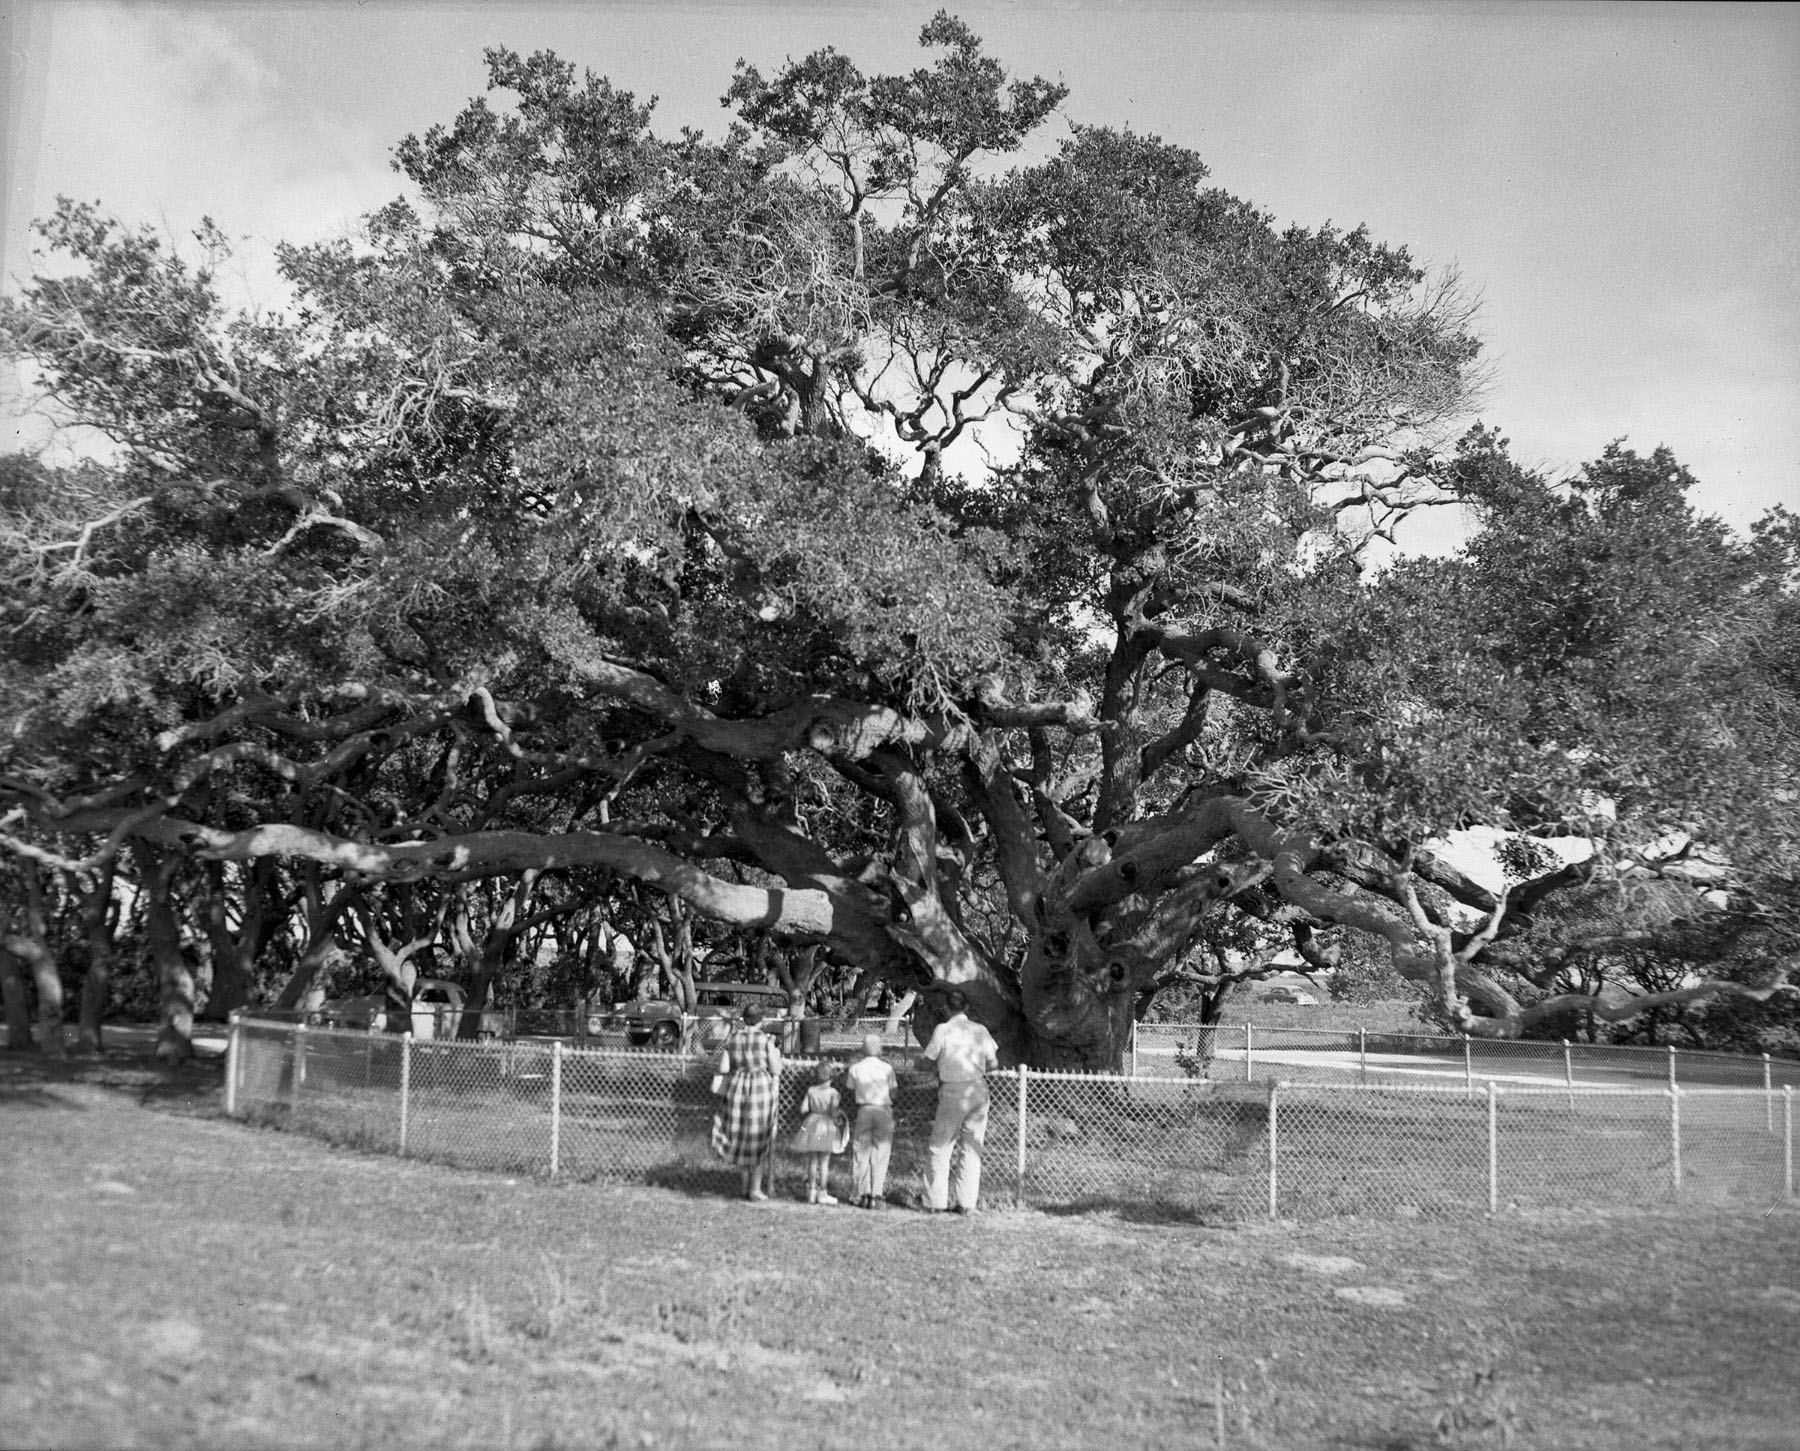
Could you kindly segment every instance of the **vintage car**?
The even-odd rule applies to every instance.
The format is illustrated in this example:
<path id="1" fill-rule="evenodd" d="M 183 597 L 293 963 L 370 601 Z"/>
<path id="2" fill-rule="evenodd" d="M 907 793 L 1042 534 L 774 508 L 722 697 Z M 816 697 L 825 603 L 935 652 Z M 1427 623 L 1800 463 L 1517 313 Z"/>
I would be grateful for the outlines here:
<path id="1" fill-rule="evenodd" d="M 436 978 L 422 978 L 415 980 L 411 1010 L 411 1032 L 416 1040 L 458 1037 L 466 1011 L 466 993 L 459 984 Z M 316 1012 L 320 1025 L 365 1029 L 376 1032 L 390 1031 L 390 1007 L 385 991 L 326 1001 Z M 504 1015 L 494 1010 L 482 1013 L 478 1036 L 485 1039 L 503 1035 Z"/>
<path id="2" fill-rule="evenodd" d="M 681 1043 L 684 1031 L 684 1015 L 676 1004 L 665 999 L 644 999 L 618 1005 L 605 1020 L 605 1026 L 624 1031 L 628 1042 L 635 1046 L 649 1046 L 664 1049 L 673 1049 Z"/>
<path id="3" fill-rule="evenodd" d="M 796 1035 L 798 1028 L 785 1016 L 790 998 L 785 989 L 767 984 L 700 982 L 695 984 L 696 1006 L 692 1014 L 684 1014 L 678 1004 L 663 998 L 639 1000 L 619 1005 L 604 1019 L 604 1026 L 623 1029 L 630 1044 L 672 1050 L 686 1043 L 709 1050 L 722 1044 L 729 1031 L 729 1024 L 749 1001 L 759 1002 L 765 1011 L 764 1030 L 785 1040 Z"/>

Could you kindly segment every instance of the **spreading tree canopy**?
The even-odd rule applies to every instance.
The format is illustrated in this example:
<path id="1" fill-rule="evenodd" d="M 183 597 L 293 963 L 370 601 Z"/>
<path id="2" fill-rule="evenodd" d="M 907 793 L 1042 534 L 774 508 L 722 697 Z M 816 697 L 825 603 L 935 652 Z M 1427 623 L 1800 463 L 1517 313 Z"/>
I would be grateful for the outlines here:
<path id="1" fill-rule="evenodd" d="M 294 306 L 282 317 L 231 313 L 213 282 L 224 239 L 209 227 L 189 254 L 69 201 L 40 227 L 57 263 L 5 306 L 4 339 L 88 450 L 76 465 L 15 457 L 0 478 L 3 637 L 0 838 L 18 872 L 92 873 L 130 847 L 144 862 L 279 863 L 383 901 L 479 879 L 595 879 L 664 894 L 704 921 L 793 943 L 898 991 L 962 985 L 1013 1060 L 1097 1066 L 1117 1062 L 1133 1015 L 1199 944 L 1257 922 L 1322 961 L 1333 927 L 1373 934 L 1461 1028 L 1510 1036 L 1557 1011 L 1570 960 L 1541 905 L 1557 887 L 1662 871 L 1674 829 L 1733 864 L 1707 910 L 1764 911 L 1793 899 L 1796 525 L 1779 514 L 1745 542 L 1693 511 L 1680 465 L 1617 447 L 1566 483 L 1521 470 L 1494 432 L 1467 428 L 1479 380 L 1472 310 L 1459 286 L 1361 228 L 1288 226 L 1212 185 L 1193 152 L 1128 130 L 1052 124 L 1064 87 L 1010 76 L 963 23 L 940 13 L 920 34 L 928 63 L 906 75 L 869 75 L 829 48 L 767 74 L 739 63 L 724 137 L 656 135 L 650 106 L 549 54 L 487 53 L 491 93 L 395 151 L 413 195 L 371 216 L 358 239 L 282 249 Z M 1456 499 L 1475 522 L 1459 556 L 1371 571 L 1365 550 L 1415 509 Z M 1505 878 L 1483 884 L 1444 850 L 1453 833 L 1480 825 L 1506 833 Z"/>

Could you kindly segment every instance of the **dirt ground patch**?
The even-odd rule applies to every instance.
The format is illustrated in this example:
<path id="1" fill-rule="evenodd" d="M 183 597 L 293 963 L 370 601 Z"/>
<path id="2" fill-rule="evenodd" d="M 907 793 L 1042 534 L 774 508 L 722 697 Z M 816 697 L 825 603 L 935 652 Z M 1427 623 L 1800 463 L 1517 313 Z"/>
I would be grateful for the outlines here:
<path id="1" fill-rule="evenodd" d="M 358 1154 L 219 1116 L 216 1066 L 166 1073 L 143 1061 L 61 1069 L 0 1065 L 0 1137 L 7 1231 L 0 1280 L 0 1419 L 8 1444 L 59 1446 L 962 1446 L 1219 1445 L 1249 1447 L 1791 1448 L 1800 1408 L 1790 1360 L 1800 1329 L 1800 1212 L 1549 1213 L 1461 1223 L 1364 1220 L 1219 1228 L 1133 1221 L 1116 1213 L 991 1212 L 973 1219 L 742 1202 L 694 1188 L 547 1183 Z"/>

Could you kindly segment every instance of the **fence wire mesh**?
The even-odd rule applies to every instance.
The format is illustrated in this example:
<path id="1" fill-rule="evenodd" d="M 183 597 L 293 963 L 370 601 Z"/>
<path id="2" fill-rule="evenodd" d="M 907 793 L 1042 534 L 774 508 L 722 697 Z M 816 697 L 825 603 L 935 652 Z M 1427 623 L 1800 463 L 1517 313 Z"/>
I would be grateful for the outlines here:
<path id="1" fill-rule="evenodd" d="M 1266 1061 L 1285 1076 L 1265 1079 L 1255 1057 L 1229 1058 L 1231 1031 L 1206 1028 L 1167 1038 L 1176 1072 L 1150 1075 L 1140 1041 L 1136 1075 L 1075 1075 L 1022 1070 L 993 1074 L 984 1156 L 984 1201 L 1080 1210 L 1100 1208 L 1182 1221 L 1349 1215 L 1450 1216 L 1519 1209 L 1685 1203 L 1763 1207 L 1793 1193 L 1794 1087 L 1776 1082 L 1745 1088 L 1614 1086 L 1528 1073 L 1492 1074 L 1507 1058 L 1488 1052 L 1478 1062 L 1491 1076 L 1469 1078 L 1474 1049 L 1450 1039 L 1462 1075 L 1366 1082 L 1337 1063 Z M 634 1180 L 729 1192 L 737 1177 L 711 1153 L 713 1052 L 691 1045 L 679 1052 L 569 1047 L 558 1039 L 427 1040 L 239 1018 L 228 1055 L 227 1110 L 371 1150 L 522 1174 Z M 901 1067 L 888 1198 L 912 1201 L 922 1192 L 937 1091 L 930 1076 Z M 775 1188 L 797 1193 L 806 1169 L 789 1145 L 817 1059 L 788 1059 L 781 1081 L 773 1163 Z M 831 1192 L 850 1197 L 848 1154 L 833 1158 Z M 1302 1059 L 1319 1049 L 1270 1048 Z"/>
<path id="2" fill-rule="evenodd" d="M 1298 1086 L 1281 1088 L 1277 1096 L 1276 1198 L 1281 1215 L 1297 1218 L 1402 1213 L 1436 1217 L 1484 1212 L 1487 1205 L 1486 1104 L 1453 1092 L 1374 1088 Z"/>
<path id="3" fill-rule="evenodd" d="M 1010 1118 L 1016 1155 L 1019 1098 L 1025 1104 L 1023 1172 L 1012 1175 L 1024 1202 L 1042 1207 L 1140 1209 L 1166 1218 L 1244 1218 L 1266 1202 L 1267 1093 L 1257 1084 L 1217 1083 L 1190 1077 L 1075 1076 L 1031 1072 L 997 1087 L 996 1096 L 1013 1100 Z"/>

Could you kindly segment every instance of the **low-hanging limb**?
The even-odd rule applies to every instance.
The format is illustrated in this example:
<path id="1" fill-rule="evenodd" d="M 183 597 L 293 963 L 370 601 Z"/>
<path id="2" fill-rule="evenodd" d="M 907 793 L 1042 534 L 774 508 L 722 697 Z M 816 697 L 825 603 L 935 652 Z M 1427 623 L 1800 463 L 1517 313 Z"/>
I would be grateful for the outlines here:
<path id="1" fill-rule="evenodd" d="M 1630 997 L 1608 1004 L 1594 994 L 1577 993 L 1560 994 L 1532 1004 L 1520 1013 L 1520 1028 L 1526 1030 L 1575 1009 L 1610 1022 L 1622 1021 L 1655 1008 L 1705 1001 L 1710 998 L 1736 998 L 1759 1003 L 1766 1003 L 1783 996 L 1800 996 L 1800 985 L 1788 982 L 1795 965 L 1789 962 L 1778 969 L 1773 980 L 1759 987 L 1726 980 L 1714 980 L 1688 987 Z"/>
<path id="2" fill-rule="evenodd" d="M 264 855 L 314 861 L 324 866 L 378 880 L 408 881 L 455 874 L 485 876 L 580 866 L 601 867 L 678 895 L 703 913 L 729 925 L 797 934 L 831 935 L 845 905 L 826 890 L 750 886 L 725 881 L 668 852 L 644 842 L 593 831 L 540 835 L 524 831 L 486 831 L 444 836 L 432 840 L 372 844 L 289 823 L 270 823 L 233 831 L 164 814 L 136 824 L 131 834 L 142 840 L 190 850 L 201 859 L 248 862 Z M 86 813 L 57 823 L 63 831 L 101 831 L 116 824 L 102 814 Z"/>

